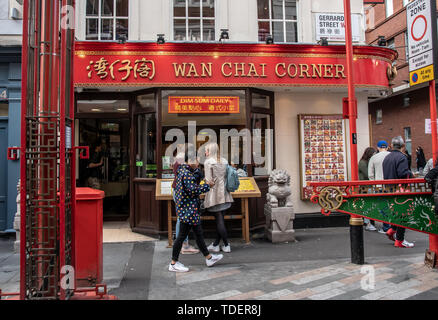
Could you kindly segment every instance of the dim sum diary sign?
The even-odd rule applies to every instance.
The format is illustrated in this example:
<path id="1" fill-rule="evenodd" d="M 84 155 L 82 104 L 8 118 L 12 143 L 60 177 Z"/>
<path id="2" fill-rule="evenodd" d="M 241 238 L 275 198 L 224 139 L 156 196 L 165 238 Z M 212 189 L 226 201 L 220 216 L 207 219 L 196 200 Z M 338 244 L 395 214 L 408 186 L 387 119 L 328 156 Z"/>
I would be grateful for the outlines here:
<path id="1" fill-rule="evenodd" d="M 188 96 L 180 97 L 171 96 L 167 99 L 169 100 L 168 108 L 168 112 L 174 114 L 202 113 L 209 113 L 216 114 L 220 113 L 235 114 L 240 112 L 239 103 L 239 97 L 213 96 Z"/>

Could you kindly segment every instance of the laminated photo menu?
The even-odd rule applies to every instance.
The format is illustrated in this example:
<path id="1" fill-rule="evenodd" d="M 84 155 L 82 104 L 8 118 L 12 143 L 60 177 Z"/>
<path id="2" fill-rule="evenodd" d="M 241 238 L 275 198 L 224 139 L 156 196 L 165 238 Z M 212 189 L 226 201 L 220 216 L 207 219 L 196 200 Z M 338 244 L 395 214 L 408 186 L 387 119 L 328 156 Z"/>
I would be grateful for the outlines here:
<path id="1" fill-rule="evenodd" d="M 307 182 L 322 182 L 343 181 L 347 180 L 346 152 L 345 129 L 344 121 L 341 115 L 299 115 L 300 141 L 301 200 L 306 200 L 310 199 L 312 192 L 312 188 L 307 186 Z"/>

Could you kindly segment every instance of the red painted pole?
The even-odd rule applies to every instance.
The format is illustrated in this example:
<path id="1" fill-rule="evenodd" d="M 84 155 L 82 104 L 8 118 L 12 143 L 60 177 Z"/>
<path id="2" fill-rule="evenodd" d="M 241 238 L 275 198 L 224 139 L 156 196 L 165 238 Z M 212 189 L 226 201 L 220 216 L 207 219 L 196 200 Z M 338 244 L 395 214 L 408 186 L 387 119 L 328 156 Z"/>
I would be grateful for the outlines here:
<path id="1" fill-rule="evenodd" d="M 436 97 L 435 80 L 429 82 L 430 107 L 431 126 L 432 142 L 433 164 L 435 164 L 437 160 L 438 141 L 437 140 L 437 118 L 436 101 Z M 429 250 L 433 252 L 438 256 L 438 235 L 429 235 Z"/>
<path id="2" fill-rule="evenodd" d="M 353 50 L 352 39 L 351 16 L 350 0 L 344 0 L 345 31 L 346 50 L 347 68 L 348 94 L 349 123 L 350 133 L 350 149 L 351 171 L 351 180 L 355 181 L 358 180 L 357 143 L 356 121 L 357 113 L 357 105 L 356 101 L 354 84 L 353 63 Z"/>
<path id="3" fill-rule="evenodd" d="M 357 103 L 355 93 L 353 67 L 353 49 L 352 40 L 351 13 L 350 0 L 344 0 L 345 34 L 347 68 L 348 94 L 348 114 L 350 134 L 350 150 L 351 172 L 351 181 L 358 181 L 357 142 L 356 122 L 357 114 Z M 352 214 L 349 221 L 350 229 L 351 262 L 360 265 L 365 264 L 364 257 L 363 221 L 361 217 Z"/>

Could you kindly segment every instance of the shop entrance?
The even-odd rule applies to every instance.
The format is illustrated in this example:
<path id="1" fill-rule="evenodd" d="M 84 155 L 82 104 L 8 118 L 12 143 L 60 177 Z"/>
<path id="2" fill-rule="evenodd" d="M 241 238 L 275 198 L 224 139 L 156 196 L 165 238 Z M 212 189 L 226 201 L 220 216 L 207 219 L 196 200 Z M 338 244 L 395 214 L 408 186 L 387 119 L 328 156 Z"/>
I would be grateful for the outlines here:
<path id="1" fill-rule="evenodd" d="M 129 106 L 122 107 L 123 102 L 115 102 L 113 100 L 111 104 L 115 105 L 121 114 L 116 118 L 112 117 L 106 118 L 96 115 L 90 115 L 85 118 L 80 117 L 78 121 L 78 138 L 80 146 L 89 146 L 90 150 L 90 158 L 87 160 L 80 160 L 79 165 L 78 186 L 99 189 L 105 192 L 105 197 L 103 203 L 103 216 L 105 221 L 125 221 L 129 218 L 130 208 L 130 177 L 129 156 L 130 120 L 124 112 L 129 110 Z M 104 102 L 94 101 L 94 107 L 86 111 L 94 111 L 98 113 L 100 109 L 96 106 Z M 78 101 L 78 106 L 84 108 L 85 103 Z"/>

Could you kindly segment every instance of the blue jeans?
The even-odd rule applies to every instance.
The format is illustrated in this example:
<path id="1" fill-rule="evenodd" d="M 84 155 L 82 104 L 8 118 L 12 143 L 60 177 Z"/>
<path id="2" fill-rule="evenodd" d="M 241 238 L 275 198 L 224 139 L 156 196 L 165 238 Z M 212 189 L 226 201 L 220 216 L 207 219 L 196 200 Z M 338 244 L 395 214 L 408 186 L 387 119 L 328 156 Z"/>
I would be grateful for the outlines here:
<path id="1" fill-rule="evenodd" d="M 180 220 L 178 216 L 177 219 L 175 230 L 176 234 L 176 238 L 177 240 L 180 230 Z M 187 236 L 184 241 L 184 242 L 188 242 L 189 238 L 188 239 L 188 234 Z M 175 204 L 176 203 L 175 201 L 175 197 L 173 194 L 173 199 Z"/>

